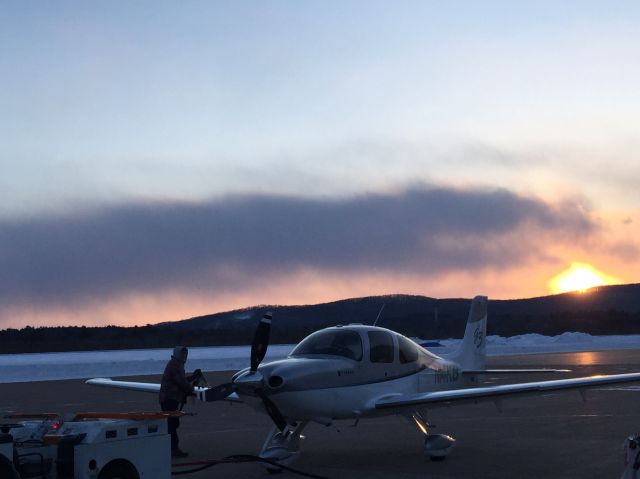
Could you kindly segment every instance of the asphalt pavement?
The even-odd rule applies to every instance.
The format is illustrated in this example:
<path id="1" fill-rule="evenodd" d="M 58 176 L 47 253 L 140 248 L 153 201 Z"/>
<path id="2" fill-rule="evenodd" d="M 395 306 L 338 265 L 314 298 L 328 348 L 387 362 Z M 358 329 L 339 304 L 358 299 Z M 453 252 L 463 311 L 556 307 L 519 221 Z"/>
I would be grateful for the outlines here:
<path id="1" fill-rule="evenodd" d="M 355 428 L 350 420 L 328 427 L 312 424 L 305 429 L 301 455 L 294 465 L 299 470 L 331 478 L 619 478 L 623 469 L 622 443 L 627 436 L 640 431 L 640 382 L 627 389 L 609 388 L 588 390 L 586 403 L 576 391 L 504 400 L 501 413 L 493 403 L 462 405 L 434 410 L 429 419 L 435 426 L 432 432 L 452 435 L 458 442 L 445 462 L 432 462 L 422 454 L 423 439 L 416 427 L 401 417 L 362 420 Z M 213 459 L 233 454 L 257 454 L 271 425 L 268 416 L 255 412 L 240 403 L 189 403 L 184 410 L 196 415 L 183 418 L 180 430 L 181 447 L 190 453 L 188 460 Z M 152 394 L 87 386 L 82 380 L 0 384 L 0 413 L 17 411 L 28 412 L 148 411 L 158 410 L 157 397 Z M 495 357 L 489 358 L 487 368 L 555 367 L 573 369 L 569 375 L 513 375 L 508 382 L 519 382 L 598 374 L 612 374 L 640 371 L 640 350 L 630 350 Z M 185 477 L 202 478 L 264 478 L 268 475 L 259 464 L 227 464 Z M 213 372 L 204 374 L 211 385 L 228 381 L 233 372 Z M 158 382 L 158 375 L 126 379 Z M 285 471 L 280 478 L 299 477 Z M 506 381 L 489 377 L 488 381 L 493 384 Z"/>

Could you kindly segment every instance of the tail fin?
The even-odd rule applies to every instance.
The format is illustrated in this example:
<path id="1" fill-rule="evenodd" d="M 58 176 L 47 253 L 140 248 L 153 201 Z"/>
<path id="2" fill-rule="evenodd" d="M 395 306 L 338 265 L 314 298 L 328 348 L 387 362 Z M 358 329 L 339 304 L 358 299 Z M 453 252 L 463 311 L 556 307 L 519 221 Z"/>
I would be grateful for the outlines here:
<path id="1" fill-rule="evenodd" d="M 446 358 L 458 363 L 462 370 L 478 370 L 485 369 L 486 349 L 487 304 L 489 299 L 485 296 L 476 296 L 472 301 L 470 310 L 463 339 L 457 351 L 456 351 Z"/>

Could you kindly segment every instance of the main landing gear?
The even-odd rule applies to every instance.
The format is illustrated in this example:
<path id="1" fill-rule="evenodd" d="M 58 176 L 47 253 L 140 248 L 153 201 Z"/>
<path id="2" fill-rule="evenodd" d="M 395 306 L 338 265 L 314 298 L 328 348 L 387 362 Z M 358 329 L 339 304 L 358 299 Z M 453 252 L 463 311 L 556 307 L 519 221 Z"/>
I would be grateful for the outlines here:
<path id="1" fill-rule="evenodd" d="M 300 447 L 301 433 L 307 424 L 307 422 L 300 422 L 294 427 L 288 426 L 283 432 L 274 426 L 269 433 L 264 443 L 261 451 L 259 455 L 261 458 L 276 462 L 284 466 L 288 466 L 297 458 L 300 453 Z M 266 468 L 269 473 L 277 473 L 282 472 L 282 469 L 274 465 L 268 463 L 264 463 Z"/>
<path id="2" fill-rule="evenodd" d="M 424 435 L 424 454 L 429 457 L 433 461 L 443 461 L 450 452 L 455 444 L 456 440 L 452 437 L 444 434 L 430 434 L 428 430 L 429 425 L 420 414 L 414 413 L 412 416 L 413 421 Z"/>

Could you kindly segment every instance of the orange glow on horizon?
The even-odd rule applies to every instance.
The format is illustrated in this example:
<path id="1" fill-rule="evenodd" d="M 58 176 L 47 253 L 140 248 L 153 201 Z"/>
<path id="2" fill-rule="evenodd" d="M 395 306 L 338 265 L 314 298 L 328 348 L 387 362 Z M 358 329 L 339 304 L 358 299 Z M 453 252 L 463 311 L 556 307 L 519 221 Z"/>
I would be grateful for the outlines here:
<path id="1" fill-rule="evenodd" d="M 299 305 L 320 303 L 356 297 L 390 294 L 414 294 L 440 298 L 465 297 L 470 298 L 478 294 L 488 295 L 492 299 L 509 299 L 548 295 L 549 278 L 557 273 L 552 262 L 535 264 L 525 264 L 501 270 L 461 270 L 441 273 L 432 276 L 384 271 L 359 271 L 339 273 L 302 268 L 289 274 L 275 275 L 267 282 L 236 289 L 217 287 L 159 289 L 155 291 L 135 292 L 108 297 L 55 305 L 44 303 L 0 305 L 0 328 L 18 328 L 26 326 L 59 326 L 72 325 L 103 326 L 108 324 L 126 326 L 153 324 L 180 320 L 196 316 L 244 308 L 260 304 L 283 305 Z M 607 258 L 601 258 L 615 274 L 626 269 Z M 618 279 L 596 271 L 604 280 L 603 284 L 620 283 Z M 562 251 L 556 255 L 565 258 L 575 255 L 572 251 Z"/>
<path id="2" fill-rule="evenodd" d="M 585 292 L 589 289 L 594 287 L 621 283 L 620 279 L 601 272 L 589 264 L 577 262 L 573 262 L 569 268 L 563 271 L 554 277 L 549 281 L 549 285 L 551 292 L 555 294 L 575 291 L 580 292 Z"/>
<path id="3" fill-rule="evenodd" d="M 472 297 L 477 294 L 485 294 L 493 298 L 506 299 L 544 293 L 545 280 L 552 273 L 544 270 L 533 272 L 524 267 L 506 272 L 482 271 L 459 271 L 431 277 L 414 274 L 396 274 L 383 271 L 377 272 L 368 271 L 337 274 L 309 269 L 301 269 L 291 274 L 275 277 L 268 283 L 233 291 L 216 288 L 186 291 L 178 288 L 123 295 L 55 306 L 48 304 L 19 305 L 15 306 L 0 305 L 0 329 L 9 327 L 82 325 L 91 326 L 115 325 L 126 326 L 153 324 L 168 321 L 175 321 L 201 315 L 238 309 L 262 304 L 293 305 L 315 304 L 357 297 L 390 294 L 412 294 L 443 298 L 450 297 Z M 526 283 L 519 279 L 526 275 L 531 281 Z"/>

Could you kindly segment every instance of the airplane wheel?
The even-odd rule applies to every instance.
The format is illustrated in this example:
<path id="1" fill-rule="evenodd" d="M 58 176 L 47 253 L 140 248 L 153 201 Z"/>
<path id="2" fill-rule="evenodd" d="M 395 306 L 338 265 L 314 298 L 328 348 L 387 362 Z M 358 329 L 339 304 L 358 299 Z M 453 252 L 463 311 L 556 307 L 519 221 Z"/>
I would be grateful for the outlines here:
<path id="1" fill-rule="evenodd" d="M 441 434 L 429 435 L 425 437 L 424 448 L 424 453 L 434 462 L 443 461 L 451 450 L 455 443 L 455 439 L 447 435 Z"/>

